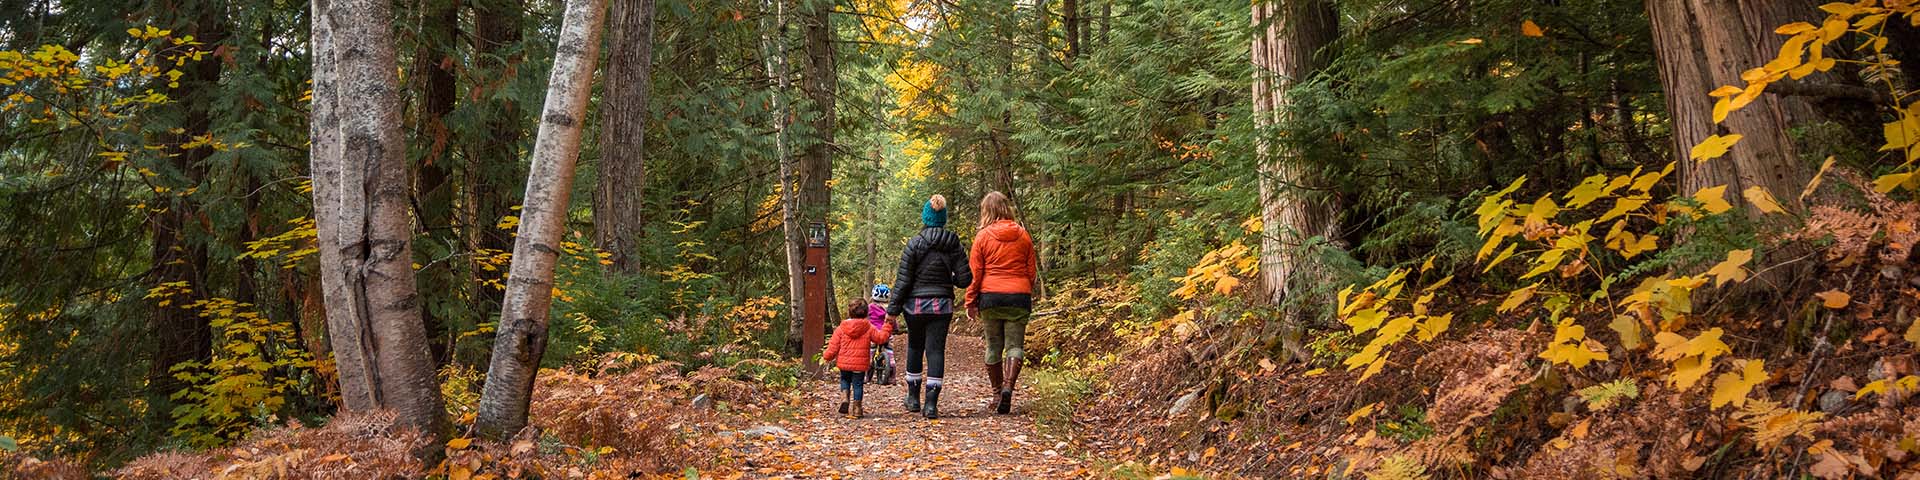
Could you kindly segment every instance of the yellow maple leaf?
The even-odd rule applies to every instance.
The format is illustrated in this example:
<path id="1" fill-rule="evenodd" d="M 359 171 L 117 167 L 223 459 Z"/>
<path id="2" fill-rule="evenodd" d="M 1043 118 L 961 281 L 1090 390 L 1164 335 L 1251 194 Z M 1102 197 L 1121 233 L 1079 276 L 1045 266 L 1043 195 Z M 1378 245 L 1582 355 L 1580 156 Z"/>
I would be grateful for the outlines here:
<path id="1" fill-rule="evenodd" d="M 1621 341 L 1622 346 L 1629 350 L 1636 349 L 1644 342 L 1642 329 L 1638 321 L 1632 317 L 1620 314 L 1608 326 L 1617 333 Z"/>
<path id="2" fill-rule="evenodd" d="M 1350 414 L 1345 420 L 1346 424 L 1351 425 L 1363 418 L 1368 416 L 1380 405 L 1379 401 L 1374 403 L 1364 406 L 1350 413 Z"/>
<path id="3" fill-rule="evenodd" d="M 1686 357 L 1674 363 L 1675 370 L 1669 377 L 1670 384 L 1681 391 L 1689 390 L 1703 377 L 1711 370 L 1711 361 L 1697 357 Z"/>
<path id="4" fill-rule="evenodd" d="M 1715 186 L 1703 188 L 1694 194 L 1693 198 L 1702 204 L 1702 208 L 1713 214 L 1722 213 L 1731 209 L 1731 205 L 1725 198 L 1726 185 L 1717 185 Z"/>
<path id="5" fill-rule="evenodd" d="M 1541 284 L 1537 282 L 1526 287 L 1511 292 L 1496 310 L 1499 313 L 1506 313 L 1520 306 L 1530 299 Z"/>
<path id="6" fill-rule="evenodd" d="M 1813 192 L 1820 186 L 1822 177 L 1835 164 L 1835 156 L 1829 156 L 1824 161 L 1821 166 L 1800 195 L 1800 198 L 1803 202 L 1807 196 Z"/>
<path id="7" fill-rule="evenodd" d="M 1232 276 L 1224 276 L 1218 280 L 1215 286 L 1214 292 L 1219 295 L 1226 295 L 1242 282 L 1237 278 Z"/>
<path id="8" fill-rule="evenodd" d="M 1417 339 L 1423 342 L 1432 340 L 1449 328 L 1453 314 L 1449 313 L 1441 316 L 1426 317 L 1425 321 L 1418 326 Z M 1915 329 L 1915 331 L 1920 331 L 1920 329 Z"/>
<path id="9" fill-rule="evenodd" d="M 1538 229 L 1543 228 L 1556 217 L 1560 210 L 1557 204 L 1548 195 L 1544 195 L 1533 204 L 1524 219 L 1524 226 L 1528 229 Z"/>
<path id="10" fill-rule="evenodd" d="M 1920 349 L 1920 320 L 1916 320 L 1911 322 L 1903 337 L 1907 341 L 1918 349 Z"/>
<path id="11" fill-rule="evenodd" d="M 1563 198 L 1567 199 L 1567 208 L 1580 208 L 1609 193 L 1606 188 L 1610 179 L 1605 175 L 1594 175 L 1584 179 L 1580 184 L 1566 193 Z"/>
<path id="12" fill-rule="evenodd" d="M 447 448 L 451 450 L 459 450 L 467 448 L 473 440 L 469 438 L 457 438 L 447 441 Z"/>
<path id="13" fill-rule="evenodd" d="M 1908 172 L 1883 175 L 1875 178 L 1873 182 L 1875 191 L 1879 193 L 1888 193 L 1901 186 L 1911 183 L 1915 178 L 1916 172 Z"/>
<path id="14" fill-rule="evenodd" d="M 1567 364 L 1577 368 L 1583 368 L 1596 360 L 1608 360 L 1610 356 L 1596 343 L 1589 339 L 1578 343 L 1557 343 L 1552 345 L 1544 352 L 1538 356 L 1557 364 Z"/>
<path id="15" fill-rule="evenodd" d="M 1763 187 L 1758 185 L 1754 185 L 1749 187 L 1742 192 L 1743 197 L 1763 213 L 1785 213 L 1784 209 L 1778 202 L 1773 195 Z"/>
<path id="16" fill-rule="evenodd" d="M 1751 261 L 1753 251 L 1748 249 L 1730 251 L 1726 259 L 1707 271 L 1706 275 L 1714 277 L 1716 287 L 1723 285 L 1728 282 L 1738 282 L 1746 279 L 1748 274 L 1743 267 Z"/>
<path id="17" fill-rule="evenodd" d="M 1702 162 L 1725 155 L 1743 136 L 1739 134 L 1731 134 L 1727 135 L 1716 135 L 1706 138 L 1699 144 L 1691 148 L 1689 158 Z"/>
<path id="18" fill-rule="evenodd" d="M 1764 360 L 1735 361 L 1741 372 L 1728 372 L 1717 376 L 1714 382 L 1710 402 L 1711 408 L 1718 409 L 1729 404 L 1737 407 L 1744 406 L 1753 388 L 1766 380 L 1768 376 L 1764 369 Z"/>

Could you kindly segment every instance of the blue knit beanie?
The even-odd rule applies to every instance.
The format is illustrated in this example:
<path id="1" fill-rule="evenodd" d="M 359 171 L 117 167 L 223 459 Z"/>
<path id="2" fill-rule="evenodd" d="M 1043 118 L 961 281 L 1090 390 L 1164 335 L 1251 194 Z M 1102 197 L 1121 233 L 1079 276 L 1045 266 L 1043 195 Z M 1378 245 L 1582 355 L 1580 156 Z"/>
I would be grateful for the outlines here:
<path id="1" fill-rule="evenodd" d="M 935 209 L 931 200 L 923 205 L 922 216 L 922 224 L 927 227 L 944 227 L 947 223 L 947 213 L 944 209 L 938 210 Z"/>

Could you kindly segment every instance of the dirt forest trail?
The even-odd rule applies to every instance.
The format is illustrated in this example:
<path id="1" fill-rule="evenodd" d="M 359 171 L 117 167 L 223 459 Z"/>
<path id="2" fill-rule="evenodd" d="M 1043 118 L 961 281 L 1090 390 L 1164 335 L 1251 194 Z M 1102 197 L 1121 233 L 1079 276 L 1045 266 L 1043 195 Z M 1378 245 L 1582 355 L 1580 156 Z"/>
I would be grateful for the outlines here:
<path id="1" fill-rule="evenodd" d="M 1017 479 L 1084 478 L 1098 473 L 1089 462 L 1069 452 L 1069 439 L 1042 433 L 1035 425 L 1027 402 L 1017 395 L 1012 415 L 995 415 L 988 407 L 990 389 L 981 365 L 985 349 L 981 338 L 956 336 L 948 338 L 945 386 L 940 403 L 941 419 L 928 420 L 902 409 L 903 381 L 893 385 L 867 384 L 865 418 L 851 420 L 833 411 L 841 397 L 836 383 L 825 379 L 810 380 L 801 396 L 798 414 L 774 424 L 786 431 L 779 434 L 759 434 L 734 445 L 749 478 L 900 478 Z M 904 363 L 905 335 L 890 341 Z"/>

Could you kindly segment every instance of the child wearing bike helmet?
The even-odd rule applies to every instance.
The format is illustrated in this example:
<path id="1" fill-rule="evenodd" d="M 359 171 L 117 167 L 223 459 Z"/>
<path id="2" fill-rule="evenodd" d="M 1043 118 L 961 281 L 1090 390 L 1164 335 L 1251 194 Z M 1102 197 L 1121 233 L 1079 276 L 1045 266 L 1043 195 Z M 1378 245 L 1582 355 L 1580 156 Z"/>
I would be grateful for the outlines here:
<path id="1" fill-rule="evenodd" d="M 875 344 L 872 358 L 873 366 L 868 371 L 869 380 L 884 385 L 891 384 L 896 368 L 894 351 L 888 343 Z M 871 289 L 868 317 L 869 322 L 874 328 L 878 329 L 886 325 L 887 314 L 885 306 L 892 301 L 892 292 L 889 286 L 885 284 L 877 284 Z"/>

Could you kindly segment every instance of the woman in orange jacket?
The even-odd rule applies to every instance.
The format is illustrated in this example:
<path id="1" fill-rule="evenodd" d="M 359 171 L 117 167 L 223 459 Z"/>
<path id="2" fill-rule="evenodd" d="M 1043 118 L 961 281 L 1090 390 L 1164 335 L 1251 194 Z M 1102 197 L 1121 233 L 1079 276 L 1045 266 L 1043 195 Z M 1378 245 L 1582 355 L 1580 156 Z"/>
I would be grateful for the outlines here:
<path id="1" fill-rule="evenodd" d="M 985 361 L 989 379 L 998 394 L 992 404 L 997 413 L 1005 414 L 1011 411 L 1012 394 L 1022 366 L 1025 331 L 1032 309 L 1032 294 L 1037 281 L 1037 258 L 1031 238 L 1025 229 L 1013 220 L 1014 214 L 1009 197 L 995 190 L 981 200 L 979 229 L 969 255 L 972 278 L 966 300 L 968 315 L 982 322 L 987 343 Z"/>

